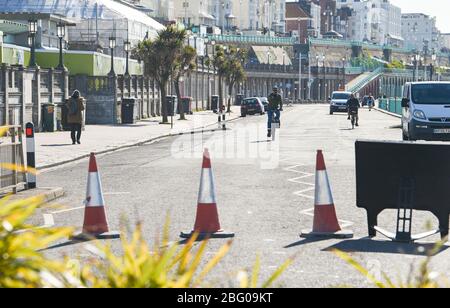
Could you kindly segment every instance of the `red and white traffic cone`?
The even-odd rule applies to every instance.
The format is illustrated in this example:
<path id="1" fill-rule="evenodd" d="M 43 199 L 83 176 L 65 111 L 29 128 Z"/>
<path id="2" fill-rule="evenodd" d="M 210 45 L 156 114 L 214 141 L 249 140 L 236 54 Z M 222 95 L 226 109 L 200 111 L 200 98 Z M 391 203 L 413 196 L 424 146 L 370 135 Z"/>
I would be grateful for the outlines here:
<path id="1" fill-rule="evenodd" d="M 194 230 L 190 232 L 182 232 L 180 237 L 185 238 L 191 238 L 195 233 L 198 234 L 198 239 L 213 238 L 227 238 L 234 237 L 234 233 L 226 232 L 222 229 L 219 220 L 216 198 L 213 174 L 212 172 L 210 156 L 208 150 L 206 148 L 204 153 L 201 178 L 198 202 L 196 219 L 195 223 Z"/>
<path id="2" fill-rule="evenodd" d="M 72 238 L 75 240 L 107 239 L 118 238 L 121 236 L 118 232 L 110 232 L 109 229 L 105 208 L 105 203 L 103 195 L 100 175 L 98 171 L 95 154 L 91 153 L 89 165 L 89 170 L 87 184 L 87 190 L 85 202 L 85 215 L 82 233 Z"/>
<path id="3" fill-rule="evenodd" d="M 353 238 L 353 231 L 342 230 L 339 224 L 337 217 L 334 203 L 330 184 L 328 176 L 322 151 L 320 149 L 317 154 L 316 167 L 315 194 L 315 205 L 313 229 L 312 232 L 308 231 L 303 231 L 301 237 L 307 238 L 312 237 L 337 238 Z"/>

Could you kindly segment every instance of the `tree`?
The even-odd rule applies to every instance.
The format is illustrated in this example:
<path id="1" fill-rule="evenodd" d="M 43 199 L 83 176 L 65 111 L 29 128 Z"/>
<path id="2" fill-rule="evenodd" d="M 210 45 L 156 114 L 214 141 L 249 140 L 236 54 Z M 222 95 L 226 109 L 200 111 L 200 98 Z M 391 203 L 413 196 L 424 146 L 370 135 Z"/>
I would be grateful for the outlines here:
<path id="1" fill-rule="evenodd" d="M 190 74 L 196 67 L 196 59 L 197 53 L 195 48 L 186 45 L 182 49 L 177 58 L 176 61 L 173 79 L 176 92 L 178 99 L 179 104 L 183 104 L 182 103 L 181 98 L 181 93 L 180 86 L 181 78 Z M 180 110 L 180 120 L 185 120 L 184 106 L 181 105 Z"/>
<path id="2" fill-rule="evenodd" d="M 245 80 L 245 73 L 243 65 L 245 61 L 246 57 L 246 52 L 240 49 L 232 48 L 225 50 L 225 48 L 221 46 L 216 46 L 216 51 L 215 55 L 212 60 L 212 64 L 216 69 L 219 79 L 219 98 L 221 111 L 224 105 L 223 92 L 223 81 L 226 81 L 229 91 L 230 98 L 228 101 L 228 112 L 232 111 L 231 110 L 231 96 L 234 85 L 238 82 Z"/>
<path id="3" fill-rule="evenodd" d="M 245 61 L 247 55 L 245 51 L 239 49 L 232 48 L 229 53 L 227 59 L 228 59 L 227 63 L 226 76 L 225 76 L 228 87 L 228 95 L 229 93 L 227 112 L 231 112 L 231 105 L 233 89 L 236 84 L 241 82 L 245 80 L 246 76 L 243 64 Z"/>
<path id="4" fill-rule="evenodd" d="M 135 52 L 138 57 L 144 61 L 145 67 L 145 74 L 152 77 L 156 82 L 161 91 L 162 121 L 164 124 L 168 123 L 168 110 L 166 100 L 167 86 L 176 69 L 177 61 L 187 35 L 187 31 L 178 29 L 174 26 L 169 26 L 160 32 L 155 40 L 145 40 L 139 43 Z"/>

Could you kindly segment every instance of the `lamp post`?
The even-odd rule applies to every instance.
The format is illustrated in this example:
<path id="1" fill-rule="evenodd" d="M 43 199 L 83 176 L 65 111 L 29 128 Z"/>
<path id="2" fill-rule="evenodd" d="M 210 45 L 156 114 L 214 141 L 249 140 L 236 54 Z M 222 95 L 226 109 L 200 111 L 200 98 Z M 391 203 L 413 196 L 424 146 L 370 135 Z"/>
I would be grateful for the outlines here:
<path id="1" fill-rule="evenodd" d="M 346 73 L 345 69 L 346 63 L 346 58 L 344 57 L 342 58 L 343 72 L 342 86 L 342 90 L 343 88 L 345 91 L 346 79 Z"/>
<path id="2" fill-rule="evenodd" d="M 114 65 L 114 50 L 116 46 L 116 37 L 112 35 L 112 36 L 109 37 L 109 47 L 111 51 L 111 69 L 109 73 L 110 76 L 115 76 Z"/>
<path id="3" fill-rule="evenodd" d="M 61 21 L 57 24 L 57 35 L 59 39 L 60 46 L 59 47 L 59 64 L 57 68 L 61 70 L 65 70 L 63 54 L 63 41 L 66 35 L 66 28 L 65 24 Z"/>
<path id="4" fill-rule="evenodd" d="M 37 20 L 33 19 L 28 21 L 29 41 L 29 43 L 31 50 L 30 67 L 35 67 L 37 66 L 36 61 L 36 36 L 38 29 L 37 22 L 38 24 Z"/>
<path id="5" fill-rule="evenodd" d="M 124 43 L 124 50 L 126 54 L 126 65 L 125 76 L 128 77 L 130 76 L 129 71 L 129 54 L 131 50 L 131 42 L 127 39 Z"/>

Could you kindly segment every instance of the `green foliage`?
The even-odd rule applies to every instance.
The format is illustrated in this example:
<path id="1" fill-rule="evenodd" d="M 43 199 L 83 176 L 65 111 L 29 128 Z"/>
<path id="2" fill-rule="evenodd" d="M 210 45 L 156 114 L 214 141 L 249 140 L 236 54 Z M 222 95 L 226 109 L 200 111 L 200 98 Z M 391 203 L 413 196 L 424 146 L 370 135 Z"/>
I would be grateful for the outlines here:
<path id="1" fill-rule="evenodd" d="M 289 259 L 282 264 L 266 281 L 259 285 L 259 277 L 261 265 L 260 256 L 258 255 L 255 262 L 251 276 L 248 275 L 246 271 L 241 271 L 238 276 L 239 284 L 239 288 L 270 288 L 273 284 L 292 263 L 294 259 Z"/>
<path id="2" fill-rule="evenodd" d="M 87 265 L 81 271 L 81 279 L 87 287 L 100 288 L 177 288 L 200 287 L 205 277 L 227 253 L 231 246 L 231 242 L 226 243 L 208 263 L 204 268 L 200 268 L 200 264 L 204 256 L 208 241 L 203 241 L 197 251 L 193 252 L 195 237 L 189 240 L 187 244 L 181 249 L 178 244 L 169 244 L 166 236 L 162 243 L 156 243 L 151 251 L 142 236 L 141 228 L 139 226 L 128 241 L 127 236 L 122 236 L 122 242 L 123 256 L 116 256 L 108 245 L 99 244 L 95 247 L 91 247 L 90 251 L 95 253 L 98 258 Z"/>
<path id="3" fill-rule="evenodd" d="M 215 55 L 210 62 L 216 69 L 220 81 L 225 80 L 228 86 L 228 94 L 231 95 L 234 85 L 245 80 L 246 76 L 244 68 L 244 63 L 246 62 L 248 54 L 246 50 L 233 47 L 230 47 L 226 49 L 224 47 L 219 45 L 220 46 L 216 46 Z M 221 86 L 222 82 L 219 82 L 219 93 L 222 94 L 223 92 Z M 231 103 L 231 96 L 228 105 L 228 111 L 230 111 Z M 221 101 L 223 105 L 223 98 L 221 97 Z"/>
<path id="4" fill-rule="evenodd" d="M 174 26 L 170 26 L 159 32 L 158 37 L 154 40 L 147 40 L 140 42 L 134 52 L 133 52 L 135 56 L 144 61 L 145 67 L 145 74 L 155 79 L 161 91 L 163 116 L 163 123 L 168 123 L 167 110 L 167 106 L 165 101 L 167 84 L 177 68 L 177 61 L 188 33 L 183 29 L 179 29 Z"/>
<path id="5" fill-rule="evenodd" d="M 387 68 L 392 69 L 405 69 L 405 66 L 403 62 L 398 60 L 393 60 L 392 62 L 386 65 Z"/>
<path id="6" fill-rule="evenodd" d="M 365 54 L 362 55 L 358 57 L 354 58 L 353 57 L 350 61 L 352 66 L 357 67 L 362 67 L 367 70 L 372 70 L 377 68 L 380 67 L 381 64 L 370 56 L 371 55 Z"/>
<path id="7" fill-rule="evenodd" d="M 71 234 L 72 230 L 68 228 L 60 228 L 44 229 L 34 228 L 26 224 L 27 219 L 31 216 L 39 205 L 42 204 L 42 198 L 31 198 L 26 200 L 14 201 L 5 198 L 0 201 L 0 288 L 5 288 L 56 287 L 67 286 L 67 282 L 70 276 L 66 274 L 64 264 L 59 262 L 50 260 L 44 257 L 40 250 L 60 239 L 65 238 Z"/>

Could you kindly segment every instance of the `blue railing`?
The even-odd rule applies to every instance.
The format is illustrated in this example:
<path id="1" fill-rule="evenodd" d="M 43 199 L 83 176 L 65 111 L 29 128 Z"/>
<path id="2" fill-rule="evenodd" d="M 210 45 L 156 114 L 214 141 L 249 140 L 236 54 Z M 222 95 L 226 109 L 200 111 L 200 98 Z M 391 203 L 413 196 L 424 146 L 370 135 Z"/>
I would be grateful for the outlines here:
<path id="1" fill-rule="evenodd" d="M 294 37 L 282 37 L 260 36 L 251 36 L 229 35 L 208 35 L 209 40 L 213 40 L 219 43 L 228 43 L 243 44 L 266 45 L 276 45 L 281 46 L 279 45 L 289 46 L 294 45 L 298 40 Z"/>
<path id="2" fill-rule="evenodd" d="M 402 115 L 402 114 L 401 98 L 394 99 L 396 98 L 390 98 L 388 99 L 381 99 L 379 102 L 379 108 L 395 114 Z"/>

